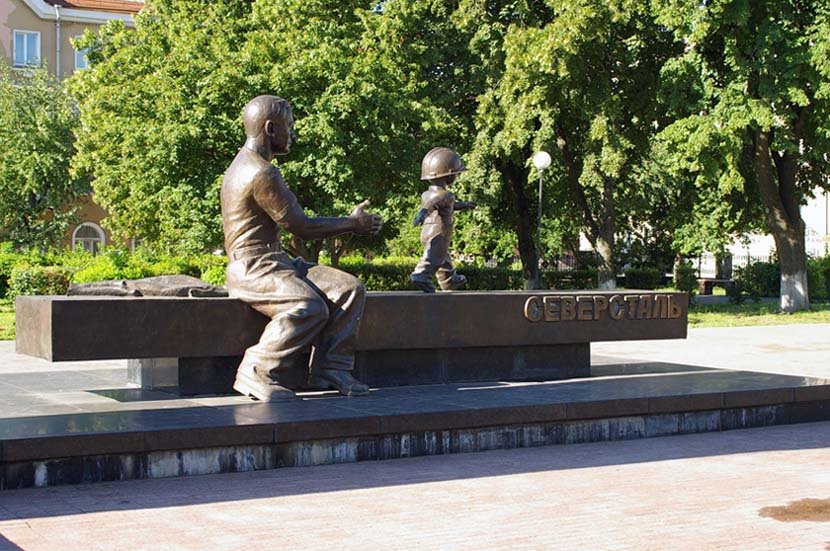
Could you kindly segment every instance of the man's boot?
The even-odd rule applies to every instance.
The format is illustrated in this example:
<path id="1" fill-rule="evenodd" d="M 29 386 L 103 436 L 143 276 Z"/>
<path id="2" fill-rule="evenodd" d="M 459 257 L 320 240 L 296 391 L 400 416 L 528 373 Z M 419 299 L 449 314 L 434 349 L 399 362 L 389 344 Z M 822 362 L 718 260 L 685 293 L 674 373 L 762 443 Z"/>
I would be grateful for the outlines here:
<path id="1" fill-rule="evenodd" d="M 280 385 L 277 381 L 272 378 L 268 372 L 257 365 L 243 361 L 238 370 L 233 388 L 238 392 L 264 402 L 276 402 L 294 399 L 296 396 L 294 392 Z"/>
<path id="2" fill-rule="evenodd" d="M 337 390 L 342 396 L 361 396 L 369 394 L 369 386 L 355 379 L 350 371 L 338 369 L 323 369 L 311 375 L 309 381 L 309 385 L 315 388 L 319 388 Z"/>

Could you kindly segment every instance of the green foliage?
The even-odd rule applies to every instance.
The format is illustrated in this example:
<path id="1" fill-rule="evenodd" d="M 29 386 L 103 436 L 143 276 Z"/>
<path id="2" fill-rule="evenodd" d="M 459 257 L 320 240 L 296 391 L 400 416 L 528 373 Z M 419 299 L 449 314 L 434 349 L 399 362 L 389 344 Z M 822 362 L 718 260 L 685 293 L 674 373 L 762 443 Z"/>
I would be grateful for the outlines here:
<path id="1" fill-rule="evenodd" d="M 808 259 L 807 265 L 808 277 L 808 289 L 810 301 L 827 301 L 830 296 L 830 281 L 827 276 L 830 275 L 830 257 L 825 257 L 821 259 Z"/>
<path id="2" fill-rule="evenodd" d="M 830 323 L 830 305 L 814 305 L 810 311 L 802 311 L 787 315 L 782 315 L 776 302 L 763 301 L 745 304 L 739 304 L 694 305 L 690 307 L 688 319 L 690 327 L 725 327 L 773 325 Z"/>
<path id="3" fill-rule="evenodd" d="M 70 175 L 69 166 L 74 150 L 74 132 L 78 125 L 78 115 L 72 100 L 46 68 L 32 68 L 24 72 L 13 72 L 5 62 L 0 62 L 0 239 L 11 241 L 16 248 L 34 247 L 43 248 L 56 244 L 64 237 L 68 224 L 73 220 L 72 200 L 88 190 L 86 180 Z"/>
<path id="4" fill-rule="evenodd" d="M 660 286 L 662 279 L 662 273 L 658 268 L 646 267 L 630 267 L 625 272 L 625 286 L 630 289 L 634 289 L 653 290 Z"/>
<path id="5" fill-rule="evenodd" d="M 694 296 L 698 289 L 698 284 L 697 275 L 694 266 L 688 262 L 681 262 L 675 267 L 674 276 L 674 286 L 677 290 L 689 293 L 690 296 Z"/>
<path id="6" fill-rule="evenodd" d="M 72 275 L 71 269 L 58 266 L 36 266 L 22 265 L 14 268 L 10 275 L 8 296 L 12 298 L 22 295 L 61 295 L 66 293 L 69 287 Z"/>
<path id="7" fill-rule="evenodd" d="M 341 258 L 340 269 L 352 274 L 362 281 L 369 291 L 383 291 L 414 290 L 409 280 L 409 276 L 417 261 L 411 262 L 404 259 L 396 261 L 388 261 L 375 263 L 366 261 L 359 257 Z"/>
<path id="8" fill-rule="evenodd" d="M 147 263 L 123 250 L 115 249 L 110 249 L 99 255 L 92 258 L 85 266 L 75 273 L 72 279 L 76 283 L 83 283 L 108 280 L 123 279 L 139 279 L 153 275 Z"/>
<path id="9" fill-rule="evenodd" d="M 107 249 L 100 255 L 87 258 L 83 264 L 78 266 L 73 278 L 73 282 L 80 283 L 119 279 L 137 279 L 165 275 L 187 275 L 200 278 L 204 272 L 214 266 L 219 267 L 223 270 L 225 265 L 224 257 L 216 257 L 212 255 L 204 255 L 197 257 L 181 257 L 157 254 L 153 253 L 146 249 L 140 249 L 134 254 L 122 249 Z"/>
<path id="10" fill-rule="evenodd" d="M 9 280 L 13 267 L 21 261 L 21 255 L 20 255 L 14 251 L 11 243 L 0 243 L 0 299 L 5 297 L 8 291 Z"/>
<path id="11" fill-rule="evenodd" d="M 734 268 L 734 279 L 736 284 L 737 292 L 742 295 L 746 295 L 755 300 L 764 297 L 771 297 L 778 296 L 780 292 L 780 283 L 781 273 L 778 264 L 770 262 L 755 262 L 743 267 Z"/>
<path id="12" fill-rule="evenodd" d="M 202 271 L 199 278 L 210 284 L 218 286 L 224 286 L 226 279 L 226 267 L 222 265 L 214 265 L 210 266 L 206 266 Z"/>
<path id="13" fill-rule="evenodd" d="M 782 272 L 794 276 L 804 270 L 803 222 L 798 211 L 806 196 L 818 187 L 828 188 L 830 169 L 826 158 L 830 143 L 830 5 L 824 0 L 779 0 L 694 3 L 671 0 L 658 0 L 653 3 L 655 17 L 688 46 L 663 67 L 661 100 L 670 117 L 659 136 L 660 164 L 667 177 L 688 188 L 693 202 L 683 208 L 689 213 L 677 234 L 677 245 L 688 252 L 701 242 L 714 251 L 732 234 L 755 229 L 763 223 L 776 239 Z M 771 287 L 749 276 L 752 292 L 768 292 Z M 787 302 L 804 306 L 799 297 L 790 297 Z"/>
<path id="14" fill-rule="evenodd" d="M 816 260 L 817 268 L 819 270 L 823 273 L 825 283 L 826 293 L 826 300 L 830 301 L 830 254 Z M 809 264 L 808 267 L 809 270 Z"/>
<path id="15" fill-rule="evenodd" d="M 554 231 L 553 241 L 572 246 L 581 229 L 602 255 L 601 278 L 609 282 L 614 276 L 614 240 L 627 220 L 641 220 L 630 197 L 637 182 L 634 176 L 661 118 L 657 106 L 657 84 L 663 61 L 681 47 L 671 34 L 652 19 L 649 1 L 617 1 L 581 0 L 557 4 L 498 2 L 461 2 L 475 35 L 470 45 L 480 56 L 487 78 L 476 117 L 477 137 L 471 157 L 471 179 L 491 196 L 491 222 L 501 230 L 514 228 L 519 238 L 519 250 L 527 273 L 534 271 L 535 190 L 538 174 L 528 164 L 533 151 L 546 150 L 552 154 L 553 164 L 546 172 L 544 215 L 560 222 L 545 228 Z"/>
<path id="16" fill-rule="evenodd" d="M 569 271 L 542 271 L 542 280 L 545 288 L 562 290 L 567 289 L 592 289 L 597 288 L 598 272 L 595 266 L 589 266 Z M 520 289 L 523 287 L 515 287 L 515 289 Z"/>
<path id="17" fill-rule="evenodd" d="M 409 278 L 414 267 L 418 261 L 418 257 L 388 257 L 367 261 L 360 257 L 346 257 L 340 260 L 340 268 L 354 275 L 363 281 L 368 290 L 379 291 L 414 290 Z M 480 267 L 462 264 L 457 266 L 459 272 L 467 277 L 466 290 L 519 290 L 524 288 L 524 278 L 521 270 L 505 268 Z M 543 282 L 548 289 L 579 289 L 594 288 L 596 284 L 596 269 L 584 269 L 565 272 L 543 271 Z"/>
<path id="18" fill-rule="evenodd" d="M 170 251 L 190 254 L 218 247 L 221 242 L 218 190 L 223 172 L 245 140 L 239 115 L 247 101 L 259 94 L 277 94 L 292 102 L 299 138 L 290 155 L 278 161 L 288 183 L 310 215 L 345 215 L 358 201 L 369 199 L 386 220 L 384 236 L 394 236 L 410 199 L 422 191 L 417 174 L 421 155 L 437 143 L 461 143 L 459 118 L 444 107 L 460 105 L 469 112 L 472 102 L 459 102 L 459 86 L 439 86 L 441 72 L 465 82 L 461 66 L 455 63 L 451 37 L 450 2 L 384 2 L 382 10 L 376 1 L 279 0 L 275 1 L 223 0 L 206 3 L 200 0 L 155 0 L 152 13 L 138 16 L 135 31 L 114 22 L 104 28 L 99 38 L 89 34 L 77 45 L 90 48 L 91 67 L 73 77 L 72 87 L 79 99 L 83 121 L 75 167 L 95 174 L 95 196 L 111 213 L 108 223 L 117 238 L 141 235 L 146 242 Z M 323 243 L 290 240 L 286 246 L 313 259 Z M 383 240 L 357 239 L 340 242 L 349 248 L 382 246 Z"/>
<path id="19" fill-rule="evenodd" d="M 15 317 L 14 306 L 12 302 L 4 299 L 0 299 L 0 340 L 13 340 L 15 337 Z"/>
<path id="20" fill-rule="evenodd" d="M 137 236 L 166 250 L 189 254 L 217 247 L 221 241 L 218 189 L 220 177 L 244 139 L 238 115 L 246 101 L 264 90 L 259 81 L 250 78 L 250 59 L 240 52 L 249 27 L 251 3 L 237 0 L 160 0 L 153 2 L 153 12 L 137 15 L 135 30 L 126 28 L 120 21 L 103 26 L 100 36 L 87 33 L 76 46 L 89 48 L 90 67 L 73 75 L 70 85 L 79 102 L 82 123 L 78 137 L 78 154 L 72 163 L 78 171 L 92 174 L 96 200 L 111 213 L 106 222 L 117 240 Z"/>

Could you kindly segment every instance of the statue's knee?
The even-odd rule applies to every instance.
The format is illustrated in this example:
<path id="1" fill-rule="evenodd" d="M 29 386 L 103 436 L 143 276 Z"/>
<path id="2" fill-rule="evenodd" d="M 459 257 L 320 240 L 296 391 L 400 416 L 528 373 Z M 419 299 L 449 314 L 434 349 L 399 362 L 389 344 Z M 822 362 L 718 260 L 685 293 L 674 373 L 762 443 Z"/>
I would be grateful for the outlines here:
<path id="1" fill-rule="evenodd" d="M 335 284 L 330 290 L 332 299 L 338 303 L 352 299 L 352 297 L 362 301 L 366 294 L 365 286 L 362 281 L 350 274 L 343 272 L 338 277 Z"/>
<path id="2" fill-rule="evenodd" d="M 325 323 L 329 317 L 329 311 L 325 301 L 321 298 L 312 299 L 308 299 L 302 300 L 295 310 L 295 315 L 304 319 L 313 320 L 321 324 Z"/>

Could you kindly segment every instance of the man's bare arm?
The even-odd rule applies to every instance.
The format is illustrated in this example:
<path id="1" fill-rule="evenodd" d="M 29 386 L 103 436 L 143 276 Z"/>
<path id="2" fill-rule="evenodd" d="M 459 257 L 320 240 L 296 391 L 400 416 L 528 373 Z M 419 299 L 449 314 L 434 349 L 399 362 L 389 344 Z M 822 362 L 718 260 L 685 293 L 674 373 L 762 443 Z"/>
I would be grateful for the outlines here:
<path id="1" fill-rule="evenodd" d="M 287 230 L 305 240 L 310 240 L 326 238 L 350 232 L 360 235 L 375 235 L 380 232 L 382 225 L 380 216 L 364 212 L 366 201 L 353 210 L 352 214 L 347 217 L 307 217 L 301 208 L 293 209 L 278 223 Z"/>
<path id="2" fill-rule="evenodd" d="M 261 175 L 256 187 L 255 198 L 260 206 L 282 227 L 304 240 L 322 239 L 350 232 L 360 235 L 375 235 L 382 229 L 382 223 L 380 216 L 364 212 L 369 202 L 365 201 L 356 207 L 348 217 L 307 217 L 292 191 L 286 186 L 278 169 L 274 168 Z"/>

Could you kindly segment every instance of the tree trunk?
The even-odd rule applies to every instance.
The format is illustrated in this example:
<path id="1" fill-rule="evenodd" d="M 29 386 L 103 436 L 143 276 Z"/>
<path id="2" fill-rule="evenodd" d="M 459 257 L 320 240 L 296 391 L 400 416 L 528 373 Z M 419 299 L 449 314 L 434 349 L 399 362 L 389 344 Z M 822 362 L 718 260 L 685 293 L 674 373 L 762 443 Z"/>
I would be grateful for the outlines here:
<path id="1" fill-rule="evenodd" d="M 600 208 L 601 212 L 601 221 L 598 234 L 595 238 L 594 246 L 600 256 L 600 261 L 598 275 L 598 285 L 600 289 L 611 290 L 616 289 L 616 267 L 614 258 L 615 248 L 615 232 L 616 226 L 615 221 L 614 180 L 605 176 Z"/>
<path id="2" fill-rule="evenodd" d="M 732 254 L 722 249 L 719 252 L 715 253 L 715 279 L 723 280 L 727 280 L 731 279 L 733 270 L 732 265 Z"/>
<path id="3" fill-rule="evenodd" d="M 517 221 L 516 228 L 519 254 L 522 264 L 523 278 L 525 282 L 525 289 L 531 290 L 539 288 L 537 275 L 538 271 L 538 260 L 533 233 L 535 226 L 532 221 L 531 202 L 526 190 L 526 176 L 523 169 L 510 160 L 500 160 L 496 161 L 495 166 L 507 183 L 507 187 Z"/>
<path id="4" fill-rule="evenodd" d="M 337 237 L 333 237 L 325 240 L 326 248 L 329 253 L 331 266 L 338 269 L 340 265 L 339 263 L 345 249 L 345 244 L 343 240 Z"/>
<path id="5" fill-rule="evenodd" d="M 598 285 L 599 289 L 608 290 L 612 290 L 616 288 L 616 272 L 614 258 L 614 241 L 613 236 L 597 236 L 594 246 L 598 253 L 600 258 L 598 273 Z"/>
<path id="6" fill-rule="evenodd" d="M 294 235 L 291 235 L 287 242 L 284 242 L 284 246 L 289 253 L 295 256 L 298 256 L 310 262 L 317 263 L 319 260 L 319 255 L 321 251 L 323 240 L 313 240 L 305 241 Z"/>
<path id="7" fill-rule="evenodd" d="M 781 271 L 780 310 L 786 313 L 810 309 L 808 290 L 808 279 L 806 265 L 805 238 L 805 227 L 802 220 L 800 229 L 792 229 L 785 232 L 781 235 L 774 235 Z"/>
<path id="8" fill-rule="evenodd" d="M 754 130 L 752 134 L 754 151 L 753 156 L 753 165 L 762 202 L 765 208 L 765 218 L 766 224 L 775 241 L 781 272 L 780 309 L 782 313 L 789 313 L 810 308 L 808 292 L 805 235 L 806 226 L 800 214 L 800 202 L 796 184 L 797 159 L 795 154 L 786 152 L 782 154 L 770 150 L 772 140 L 769 132 Z"/>
<path id="9" fill-rule="evenodd" d="M 615 221 L 614 180 L 605 177 L 601 199 L 601 211 L 599 221 L 595 217 L 579 179 L 582 171 L 582 164 L 572 152 L 565 138 L 564 131 L 559 127 L 557 142 L 567 174 L 567 182 L 572 195 L 579 209 L 586 228 L 586 236 L 594 249 L 600 255 L 600 262 L 598 278 L 598 284 L 600 289 L 616 289 L 616 268 L 614 260 L 615 236 L 616 225 Z"/>

